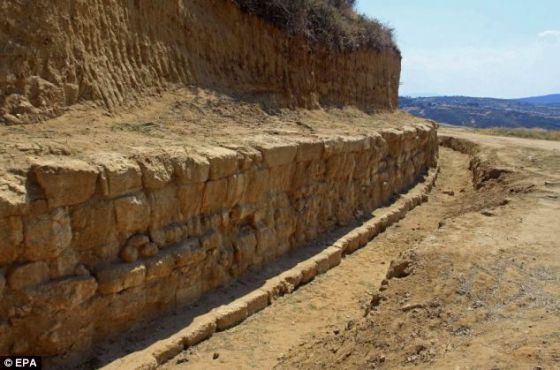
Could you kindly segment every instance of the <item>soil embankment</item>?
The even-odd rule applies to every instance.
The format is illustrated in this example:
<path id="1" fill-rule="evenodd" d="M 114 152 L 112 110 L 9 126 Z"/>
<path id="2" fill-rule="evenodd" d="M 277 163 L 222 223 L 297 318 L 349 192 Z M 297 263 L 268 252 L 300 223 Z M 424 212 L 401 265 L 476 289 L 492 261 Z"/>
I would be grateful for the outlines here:
<path id="1" fill-rule="evenodd" d="M 261 18 L 242 12 L 231 0 L 189 0 L 135 1 L 115 0 L 35 2 L 20 1 L 3 1 L 0 7 L 0 43 L 3 47 L 0 69 L 0 122 L 7 124 L 20 124 L 58 116 L 76 103 L 92 102 L 113 111 L 136 102 L 142 96 L 158 94 L 173 87 L 189 85 L 223 91 L 273 107 L 297 107 L 316 108 L 320 105 L 354 105 L 366 110 L 395 110 L 398 106 L 398 89 L 400 73 L 400 55 L 395 46 L 379 50 L 363 47 L 350 51 L 341 52 L 317 45 L 313 47 L 304 37 L 291 36 Z"/>

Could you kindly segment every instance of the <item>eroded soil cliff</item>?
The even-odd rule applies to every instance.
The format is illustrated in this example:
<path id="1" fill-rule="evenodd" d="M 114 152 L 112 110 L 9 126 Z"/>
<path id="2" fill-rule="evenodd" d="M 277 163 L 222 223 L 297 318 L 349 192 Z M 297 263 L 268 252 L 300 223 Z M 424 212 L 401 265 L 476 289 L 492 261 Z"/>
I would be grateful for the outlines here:
<path id="1" fill-rule="evenodd" d="M 394 46 L 380 50 L 362 48 L 345 53 L 319 46 L 312 47 L 304 37 L 291 36 L 261 18 L 242 12 L 233 1 L 225 0 L 191 0 L 135 1 L 115 0 L 32 2 L 23 0 L 11 1 L 0 2 L 0 41 L 2 57 L 0 61 L 0 123 L 17 124 L 58 116 L 68 107 L 79 102 L 93 102 L 113 111 L 124 105 L 134 104 L 139 96 L 158 93 L 175 85 L 191 85 L 225 90 L 271 106 L 316 107 L 323 105 L 355 105 L 366 110 L 391 110 L 397 107 L 400 66 L 400 55 Z"/>

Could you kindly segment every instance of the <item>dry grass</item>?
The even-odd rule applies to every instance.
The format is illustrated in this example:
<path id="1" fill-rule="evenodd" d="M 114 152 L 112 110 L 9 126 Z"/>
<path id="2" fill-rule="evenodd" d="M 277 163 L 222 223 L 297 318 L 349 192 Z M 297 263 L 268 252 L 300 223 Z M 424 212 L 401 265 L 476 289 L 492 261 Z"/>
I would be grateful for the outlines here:
<path id="1" fill-rule="evenodd" d="M 489 135 L 500 136 L 515 137 L 535 139 L 546 140 L 560 141 L 560 130 L 531 129 L 519 128 L 490 128 L 488 129 L 477 129 L 476 132 L 483 134 Z"/>
<path id="2" fill-rule="evenodd" d="M 360 48 L 371 48 L 377 50 L 392 48 L 398 50 L 393 39 L 393 30 L 378 21 L 359 14 L 355 11 L 355 0 L 233 0 L 244 11 L 262 17 L 292 35 L 304 36 L 313 43 L 341 51 L 354 50 Z"/>

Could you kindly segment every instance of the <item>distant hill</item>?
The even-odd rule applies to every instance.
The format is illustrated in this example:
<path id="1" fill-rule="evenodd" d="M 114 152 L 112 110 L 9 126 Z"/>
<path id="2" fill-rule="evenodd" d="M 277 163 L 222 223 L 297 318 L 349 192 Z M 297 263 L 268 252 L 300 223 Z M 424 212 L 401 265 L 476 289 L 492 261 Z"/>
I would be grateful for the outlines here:
<path id="1" fill-rule="evenodd" d="M 530 128 L 560 129 L 560 94 L 511 100 L 505 99 L 481 98 L 457 96 L 421 97 L 416 98 L 406 97 L 400 97 L 400 104 L 402 109 L 414 115 L 453 125 L 481 128 L 500 127 L 517 128 L 515 127 Z"/>
<path id="2" fill-rule="evenodd" d="M 517 101 L 527 103 L 541 105 L 556 104 L 560 104 L 560 94 L 554 94 L 550 95 L 540 96 L 535 97 L 531 97 L 519 99 L 517 99 Z"/>

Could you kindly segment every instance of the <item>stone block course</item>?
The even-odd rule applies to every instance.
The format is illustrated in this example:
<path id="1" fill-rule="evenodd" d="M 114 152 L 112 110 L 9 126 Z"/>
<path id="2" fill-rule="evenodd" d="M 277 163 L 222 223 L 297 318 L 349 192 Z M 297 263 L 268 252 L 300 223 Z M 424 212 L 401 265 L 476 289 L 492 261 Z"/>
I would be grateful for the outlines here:
<path id="1" fill-rule="evenodd" d="M 23 291 L 31 302 L 42 305 L 44 318 L 63 309 L 68 315 L 67 326 L 61 316 L 60 329 L 26 329 L 36 340 L 28 343 L 16 335 L 18 329 L 10 323 L 4 328 L 13 348 L 34 346 L 39 354 L 62 354 L 72 349 L 78 342 L 55 339 L 57 335 L 73 328 L 83 336 L 80 341 L 91 342 L 123 330 L 144 319 L 194 302 L 210 290 L 227 284 L 247 271 L 256 269 L 334 229 L 366 215 L 415 183 L 435 162 L 437 147 L 434 127 L 413 127 L 368 135 L 299 139 L 292 141 L 264 136 L 245 146 L 199 148 L 195 151 L 177 147 L 155 150 L 140 149 L 131 157 L 108 153 L 92 158 L 91 162 L 56 159 L 33 162 L 30 183 L 35 178 L 42 192 L 32 201 L 0 209 L 0 293 L 4 306 L 0 305 L 0 312 L 9 311 L 9 305 L 18 306 L 20 325 L 31 328 L 26 305 L 20 301 Z M 191 345 L 265 307 L 275 298 L 288 293 L 339 263 L 343 255 L 360 247 L 391 223 L 400 219 L 408 206 L 401 211 L 376 218 L 309 261 L 297 265 L 296 270 L 269 280 L 257 293 L 241 298 L 235 311 L 227 310 L 198 323 L 198 329 L 182 335 L 181 343 Z M 157 364 L 177 349 L 173 347 L 148 354 Z M 102 322 L 112 322 L 111 328 L 104 327 Z M 42 331 L 52 333 L 43 338 Z"/>
<path id="2" fill-rule="evenodd" d="M 25 245 L 24 256 L 27 260 L 36 261 L 47 260 L 55 258 L 64 250 L 69 247 L 72 240 L 72 232 L 70 218 L 67 212 L 64 208 L 59 208 L 51 210 L 47 213 L 36 216 L 32 216 L 25 219 L 24 229 L 25 231 Z"/>
<path id="3" fill-rule="evenodd" d="M 94 166 L 83 161 L 75 159 L 64 158 L 44 159 L 38 160 L 32 165 L 32 169 L 39 184 L 45 193 L 50 208 L 72 205 L 81 203 L 87 200 L 94 194 L 96 186 L 98 174 L 98 169 Z"/>
<path id="4" fill-rule="evenodd" d="M 140 167 L 137 162 L 114 153 L 99 153 L 93 160 L 101 169 L 101 184 L 102 194 L 109 198 L 113 198 L 130 193 L 136 192 L 142 189 L 142 172 Z"/>
<path id="5" fill-rule="evenodd" d="M 49 280 L 49 270 L 48 265 L 44 262 L 33 262 L 14 267 L 9 271 L 8 278 L 8 282 L 10 289 L 19 290 L 26 288 L 35 286 Z"/>
<path id="6" fill-rule="evenodd" d="M 0 265 L 6 265 L 14 261 L 22 254 L 23 230 L 23 223 L 21 217 L 13 216 L 0 219 Z"/>
<path id="7" fill-rule="evenodd" d="M 116 199 L 114 202 L 116 222 L 116 227 L 119 233 L 125 236 L 125 238 L 134 233 L 146 230 L 150 223 L 150 206 L 147 198 L 144 193 L 140 192 L 135 194 Z"/>

